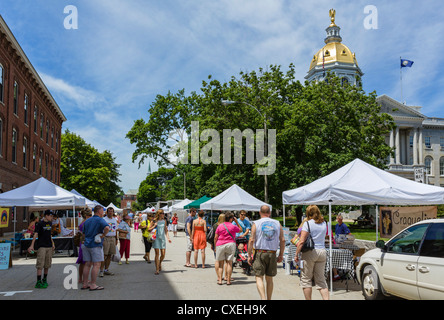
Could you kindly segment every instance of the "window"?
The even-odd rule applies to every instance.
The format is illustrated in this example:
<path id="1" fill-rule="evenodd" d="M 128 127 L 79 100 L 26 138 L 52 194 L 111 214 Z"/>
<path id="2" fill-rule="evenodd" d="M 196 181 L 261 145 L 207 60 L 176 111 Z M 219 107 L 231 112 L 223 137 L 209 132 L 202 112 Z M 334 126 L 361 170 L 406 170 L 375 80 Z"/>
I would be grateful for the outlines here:
<path id="1" fill-rule="evenodd" d="M 413 143 L 414 137 L 413 136 L 409 136 L 409 143 L 410 147 L 413 147 Z"/>
<path id="2" fill-rule="evenodd" d="M 426 174 L 431 175 L 432 173 L 432 168 L 431 170 L 432 165 L 430 164 L 432 164 L 432 160 L 434 160 L 430 157 L 428 155 L 425 159 L 425 168 Z"/>
<path id="3" fill-rule="evenodd" d="M 27 126 L 28 124 L 28 98 L 27 94 L 25 94 L 24 101 L 24 122 Z"/>
<path id="4" fill-rule="evenodd" d="M 43 131 L 44 117 L 43 113 L 41 113 L 40 120 L 40 138 L 43 139 Z"/>
<path id="5" fill-rule="evenodd" d="M 25 137 L 23 137 L 23 168 L 27 168 L 27 157 L 28 143 L 28 139 Z"/>
<path id="6" fill-rule="evenodd" d="M 53 181 L 53 172 L 54 162 L 53 157 L 51 157 L 51 161 L 50 174 L 50 181 Z"/>
<path id="7" fill-rule="evenodd" d="M 39 154 L 39 175 L 42 176 L 42 165 L 43 151 L 44 150 L 40 149 Z"/>
<path id="8" fill-rule="evenodd" d="M 426 236 L 421 249 L 420 255 L 423 256 L 433 257 L 440 258 L 444 258 L 444 223 L 432 223 L 430 227 L 427 232 Z"/>
<path id="9" fill-rule="evenodd" d="M 46 125 L 46 143 L 49 144 L 49 120 L 47 120 Z"/>
<path id="10" fill-rule="evenodd" d="M 443 176 L 444 176 L 444 157 L 441 157 L 440 160 L 440 175 Z"/>
<path id="11" fill-rule="evenodd" d="M 48 155 L 46 152 L 45 159 L 45 178 L 48 179 L 48 170 L 49 162 Z"/>
<path id="12" fill-rule="evenodd" d="M 420 224 L 408 228 L 403 231 L 394 238 L 387 244 L 388 252 L 395 253 L 400 253 L 417 254 L 419 250 L 419 246 L 421 242 L 428 227 L 428 224 Z"/>
<path id="13" fill-rule="evenodd" d="M 443 148 L 444 148 L 444 137 L 440 137 L 440 147 Z"/>
<path id="14" fill-rule="evenodd" d="M 14 85 L 14 94 L 13 107 L 13 111 L 16 116 L 18 113 L 18 84 L 15 80 Z"/>
<path id="15" fill-rule="evenodd" d="M 13 129 L 12 140 L 12 162 L 15 163 L 16 163 L 17 159 L 17 133 L 16 129 Z"/>
<path id="16" fill-rule="evenodd" d="M 56 136 L 55 143 L 56 153 L 58 153 L 58 132 L 56 132 Z"/>
<path id="17" fill-rule="evenodd" d="M 431 138 L 432 137 L 428 136 L 426 137 L 425 138 L 425 144 L 426 148 L 431 148 Z"/>
<path id="18" fill-rule="evenodd" d="M 54 148 L 54 125 L 51 129 L 51 148 Z"/>
<path id="19" fill-rule="evenodd" d="M 4 73 L 4 69 L 2 65 L 0 65 L 0 102 L 4 102 Z"/>
<path id="20" fill-rule="evenodd" d="M 343 87 L 349 84 L 349 82 L 347 78 L 345 77 L 344 76 L 341 80 L 342 87 Z"/>
<path id="21" fill-rule="evenodd" d="M 33 146 L 33 172 L 36 173 L 36 167 L 37 147 L 35 143 Z"/>
<path id="22" fill-rule="evenodd" d="M 35 106 L 34 111 L 34 133 L 38 134 L 37 133 L 38 119 L 38 108 L 39 107 Z"/>

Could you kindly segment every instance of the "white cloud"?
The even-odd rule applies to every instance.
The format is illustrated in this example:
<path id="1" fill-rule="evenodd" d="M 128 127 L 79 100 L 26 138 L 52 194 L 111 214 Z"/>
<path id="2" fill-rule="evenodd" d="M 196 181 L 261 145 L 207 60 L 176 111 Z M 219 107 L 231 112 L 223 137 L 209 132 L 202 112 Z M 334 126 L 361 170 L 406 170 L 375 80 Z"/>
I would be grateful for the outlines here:
<path id="1" fill-rule="evenodd" d="M 366 30 L 363 25 L 366 1 L 343 2 L 327 0 L 311 1 L 265 0 L 204 0 L 176 1 L 118 0 L 70 1 L 79 8 L 79 30 L 69 31 L 63 29 L 63 6 L 54 1 L 26 2 L 26 6 L 17 5 L 24 0 L 3 0 L 5 12 L 9 6 L 20 11 L 16 16 L 16 32 L 30 49 L 37 68 L 44 71 L 41 76 L 69 120 L 64 126 L 77 133 L 100 150 L 109 149 L 121 164 L 122 189 L 137 188 L 147 169 L 137 170 L 138 164 L 132 164 L 131 157 L 134 148 L 125 137 L 136 119 L 148 117 L 147 110 L 156 95 L 185 88 L 187 93 L 200 89 L 201 83 L 209 74 L 221 81 L 227 81 L 242 70 L 255 70 L 275 63 L 285 68 L 294 62 L 298 80 L 304 80 L 312 56 L 324 45 L 325 29 L 330 23 L 328 9 L 336 8 L 336 23 L 340 26 L 343 41 L 356 55 L 360 66 L 365 74 L 363 80 L 365 89 L 370 92 L 376 89 L 378 94 L 387 94 L 396 99 L 400 99 L 399 70 L 399 55 L 415 61 L 414 67 L 405 70 L 404 92 L 408 104 L 422 105 L 424 113 L 432 112 L 436 116 L 442 115 L 442 67 L 437 58 L 444 49 L 444 42 L 438 38 L 444 31 L 444 22 L 439 14 L 444 8 L 444 4 L 412 1 L 377 2 L 379 30 Z M 57 14 L 56 5 L 60 6 L 60 25 L 49 28 Z M 16 13 L 12 10 L 6 14 L 12 16 Z"/>

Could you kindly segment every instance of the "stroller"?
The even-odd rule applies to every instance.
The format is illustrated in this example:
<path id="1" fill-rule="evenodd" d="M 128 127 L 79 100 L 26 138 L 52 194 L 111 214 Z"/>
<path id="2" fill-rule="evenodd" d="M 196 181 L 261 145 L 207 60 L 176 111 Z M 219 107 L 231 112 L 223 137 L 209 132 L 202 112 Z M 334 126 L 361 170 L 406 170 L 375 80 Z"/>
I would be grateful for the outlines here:
<path id="1" fill-rule="evenodd" d="M 248 262 L 248 253 L 247 246 L 248 240 L 244 237 L 240 237 L 236 239 L 236 251 L 235 258 L 236 260 L 234 264 L 235 266 L 238 262 L 239 263 L 239 267 L 241 267 L 246 275 L 251 275 L 251 267 Z"/>

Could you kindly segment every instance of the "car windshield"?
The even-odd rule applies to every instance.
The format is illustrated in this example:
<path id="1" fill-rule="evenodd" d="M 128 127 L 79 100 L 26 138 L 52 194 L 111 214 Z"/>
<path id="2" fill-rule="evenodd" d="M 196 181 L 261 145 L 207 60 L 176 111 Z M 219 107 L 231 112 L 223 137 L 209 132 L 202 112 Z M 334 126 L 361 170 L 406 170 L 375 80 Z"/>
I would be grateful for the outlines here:
<path id="1" fill-rule="evenodd" d="M 388 252 L 401 253 L 410 253 L 414 254 L 418 253 L 419 246 L 429 225 L 427 224 L 420 224 L 408 228 L 403 231 L 389 241 L 387 245 L 388 249 Z"/>

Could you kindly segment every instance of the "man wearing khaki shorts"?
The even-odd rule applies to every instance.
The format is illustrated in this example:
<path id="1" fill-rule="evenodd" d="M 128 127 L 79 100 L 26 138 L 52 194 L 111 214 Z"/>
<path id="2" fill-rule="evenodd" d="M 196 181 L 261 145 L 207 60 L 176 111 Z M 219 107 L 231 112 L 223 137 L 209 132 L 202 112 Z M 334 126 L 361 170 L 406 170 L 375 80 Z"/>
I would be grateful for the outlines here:
<path id="1" fill-rule="evenodd" d="M 254 222 L 248 247 L 248 261 L 255 273 L 256 277 L 256 283 L 258 291 L 262 300 L 271 300 L 273 289 L 273 278 L 277 273 L 277 263 L 283 262 L 283 255 L 285 248 L 285 240 L 282 227 L 278 221 L 270 218 L 271 214 L 270 207 L 266 205 L 261 207 L 260 212 L 261 219 Z M 252 258 L 253 246 L 255 250 L 254 259 Z M 277 251 L 279 248 L 279 256 L 277 256 Z M 264 281 L 264 275 L 266 282 L 266 287 Z"/>
<path id="2" fill-rule="evenodd" d="M 104 238 L 103 244 L 103 248 L 104 260 L 101 265 L 99 276 L 102 277 L 105 275 L 113 275 L 115 274 L 108 270 L 110 265 L 112 256 L 116 254 L 116 249 L 117 241 L 116 232 L 118 224 L 116 218 L 114 218 L 114 210 L 112 207 L 108 207 L 106 212 L 106 216 L 103 218 L 109 227 L 109 231 Z"/>
<path id="3" fill-rule="evenodd" d="M 49 269 L 52 263 L 52 257 L 55 247 L 51 234 L 52 224 L 53 212 L 49 210 L 45 210 L 43 218 L 36 226 L 35 231 L 32 242 L 28 250 L 29 253 L 33 253 L 35 244 L 37 244 L 38 249 L 37 252 L 36 268 L 37 270 L 37 282 L 34 288 L 43 289 L 48 287 L 47 278 Z M 44 273 L 42 277 L 42 269 Z"/>

